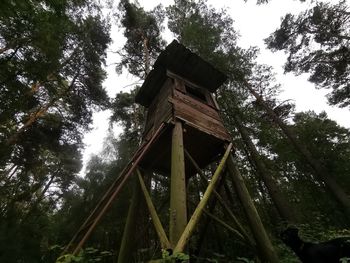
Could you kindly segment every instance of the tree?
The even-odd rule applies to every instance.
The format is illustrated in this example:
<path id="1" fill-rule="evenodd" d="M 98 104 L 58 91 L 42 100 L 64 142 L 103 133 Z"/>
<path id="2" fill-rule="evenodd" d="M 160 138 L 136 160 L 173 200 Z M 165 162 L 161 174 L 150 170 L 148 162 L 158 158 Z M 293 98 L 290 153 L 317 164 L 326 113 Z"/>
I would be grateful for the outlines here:
<path id="1" fill-rule="evenodd" d="M 239 48 L 236 43 L 237 35 L 232 25 L 232 19 L 227 14 L 225 10 L 218 10 L 207 6 L 206 1 L 193 1 L 177 0 L 174 5 L 168 7 L 167 11 L 169 19 L 168 25 L 170 29 L 186 47 L 190 48 L 194 52 L 228 75 L 229 79 L 228 83 L 218 91 L 219 103 L 223 106 L 223 110 L 230 114 L 235 114 L 231 109 L 227 109 L 227 105 L 232 102 L 237 103 L 238 100 L 241 105 L 247 104 L 249 94 L 246 90 L 242 89 L 242 85 L 246 77 L 260 77 L 264 74 L 260 74 L 254 75 L 255 71 L 259 71 L 269 76 L 269 70 L 265 67 L 261 67 L 257 66 L 254 60 L 257 53 L 257 49 L 253 48 L 246 50 Z M 254 231 L 258 229 L 262 230 L 255 213 L 251 213 L 250 206 L 244 206 L 245 211 L 249 219 L 253 218 L 257 220 L 249 220 L 250 225 Z M 272 261 L 276 261 L 273 251 L 269 255 L 270 250 L 265 247 L 261 246 L 263 238 L 258 238 L 267 236 L 257 234 L 260 252 Z M 248 202 L 247 192 L 241 195 Z M 239 163 L 244 167 L 246 163 Z M 231 101 L 226 104 L 227 101 Z"/>
<path id="2" fill-rule="evenodd" d="M 284 181 L 281 185 L 282 189 L 293 203 L 298 206 L 303 208 L 299 209 L 306 216 L 315 215 L 315 224 L 321 224 L 326 228 L 332 225 L 343 227 L 346 223 L 346 217 L 343 216 L 346 212 L 332 199 L 330 193 L 325 189 L 325 184 L 321 182 L 314 176 L 314 172 L 299 152 L 291 148 L 289 140 L 286 138 L 273 136 L 268 129 L 261 129 L 260 136 L 259 146 L 263 147 L 264 151 L 270 151 L 276 153 L 269 162 L 269 165 L 274 167 L 281 171 L 281 176 L 279 180 Z M 346 190 L 349 183 L 345 176 L 348 165 L 344 154 L 348 151 L 349 130 L 340 126 L 333 121 L 329 119 L 325 113 L 317 114 L 313 112 L 296 113 L 293 119 L 294 123 L 288 126 L 296 135 L 302 144 L 304 144 L 310 151 L 313 157 L 320 161 L 329 172 L 331 177 L 339 182 L 342 182 L 342 188 Z"/>
<path id="3" fill-rule="evenodd" d="M 283 50 L 289 55 L 284 66 L 285 72 L 293 72 L 297 74 L 307 73 L 310 74 L 309 81 L 316 84 L 316 87 L 321 88 L 332 89 L 332 91 L 328 96 L 328 100 L 330 104 L 346 107 L 350 105 L 350 64 L 350 37 L 348 29 L 350 25 L 350 13 L 346 1 L 341 1 L 337 4 L 323 3 L 318 3 L 312 8 L 296 16 L 288 14 L 283 18 L 280 27 L 270 37 L 265 40 L 268 48 L 274 51 Z"/>
<path id="4" fill-rule="evenodd" d="M 118 93 L 112 103 L 112 107 L 113 111 L 109 121 L 112 123 L 117 123 L 123 126 L 124 131 L 123 132 L 123 137 L 130 140 L 130 142 L 134 142 L 129 146 L 133 145 L 132 149 L 135 150 L 138 145 L 139 140 L 142 135 L 143 129 L 143 124 L 145 120 L 145 116 L 143 111 L 141 111 L 140 106 L 135 103 L 135 97 L 137 88 L 127 92 L 122 92 Z"/>
<path id="5" fill-rule="evenodd" d="M 255 2 L 259 5 L 262 4 L 266 4 L 270 1 L 268 0 L 258 0 Z M 305 2 L 307 0 L 298 0 L 301 2 Z M 246 2 L 249 0 L 244 0 Z"/>
<path id="6" fill-rule="evenodd" d="M 0 210 L 1 218 L 0 227 L 5 230 L 1 240 L 1 261 L 12 262 L 38 262 L 40 250 L 46 237 L 42 229 L 49 225 L 49 213 L 55 209 L 62 195 L 71 185 L 80 169 L 81 161 L 82 133 L 89 128 L 93 109 L 104 109 L 110 104 L 102 84 L 105 74 L 102 68 L 106 54 L 106 49 L 110 41 L 108 22 L 101 16 L 100 8 L 91 1 L 42 1 L 2 1 L 0 6 L 0 125 Z M 23 238 L 26 232 L 28 237 L 23 242 L 23 246 L 32 244 L 29 254 L 15 243 L 15 250 L 9 249 L 14 241 Z M 38 219 L 38 227 L 34 229 L 33 224 Z"/>
<path id="7" fill-rule="evenodd" d="M 104 63 L 105 51 L 110 40 L 108 33 L 108 26 L 99 15 L 84 15 L 88 7 L 98 12 L 98 8 L 86 1 L 79 4 L 71 5 L 65 1 L 54 3 L 47 1 L 22 3 L 21 1 L 5 1 L 2 5 L 0 34 L 2 50 L 0 57 L 1 75 L 1 89 L 0 100 L 2 105 L 1 110 L 1 146 L 2 150 L 1 163 L 6 168 L 20 153 L 19 145 L 32 136 L 31 132 L 39 132 L 43 125 L 53 126 L 58 137 L 62 142 L 79 143 L 83 130 L 87 128 L 91 121 L 92 107 L 101 108 L 108 106 L 107 96 L 101 85 L 105 75 L 101 65 Z M 34 143 L 31 148 L 38 148 Z"/>
<path id="8" fill-rule="evenodd" d="M 166 8 L 167 12 L 169 29 L 173 32 L 180 42 L 198 55 L 212 64 L 230 77 L 232 82 L 238 82 L 242 80 L 242 77 L 250 72 L 252 65 L 251 59 L 256 55 L 257 50 L 254 48 L 248 50 L 244 50 L 238 47 L 236 41 L 238 36 L 233 27 L 233 20 L 226 12 L 226 10 L 220 10 L 218 11 L 213 8 L 208 6 L 205 0 L 197 1 L 199 2 L 184 0 L 176 0 L 173 5 Z"/>
<path id="9" fill-rule="evenodd" d="M 164 19 L 164 13 L 160 4 L 151 11 L 146 11 L 137 4 L 130 3 L 129 0 L 121 0 L 118 7 L 120 13 L 116 16 L 119 18 L 121 25 L 124 29 L 124 35 L 127 39 L 125 44 L 119 53 L 121 56 L 121 61 L 117 67 L 117 72 L 121 72 L 123 67 L 126 67 L 130 73 L 142 79 L 150 72 L 150 66 L 155 60 L 165 45 L 165 41 L 162 39 L 161 32 L 163 28 L 162 24 Z"/>
<path id="10" fill-rule="evenodd" d="M 84 13 L 88 7 L 89 3 L 85 2 L 80 5 L 69 6 L 65 1 L 59 4 L 52 4 L 51 1 L 34 3 L 20 3 L 20 0 L 3 4 L 1 35 L 1 44 L 2 48 L 1 59 L 2 74 L 1 79 L 2 90 L 1 99 L 3 106 L 2 122 L 12 129 L 7 139 L 7 144 L 12 144 L 16 142 L 18 136 L 24 132 L 37 120 L 49 112 L 61 114 L 71 121 L 84 127 L 91 121 L 91 111 L 87 108 L 92 105 L 101 106 L 106 105 L 106 94 L 101 85 L 104 75 L 101 65 L 104 61 L 105 51 L 110 40 L 108 33 L 108 26 L 99 15 L 95 16 L 91 15 L 84 17 Z M 91 6 L 98 12 L 97 7 Z M 9 123 L 11 119 L 15 123 Z"/>
<path id="11" fill-rule="evenodd" d="M 108 33 L 108 24 L 98 15 L 85 15 L 88 7 L 98 12 L 98 8 L 87 1 L 70 5 L 67 1 L 58 2 L 46 1 L 36 2 L 6 1 L 2 3 L 0 39 L 2 48 L 0 56 L 1 78 L 1 91 L 0 95 L 1 107 L 1 167 L 5 177 L 10 177 L 15 175 L 22 169 L 25 174 L 30 172 L 29 166 L 48 155 L 49 151 L 59 151 L 58 147 L 67 147 L 72 144 L 78 150 L 82 134 L 91 121 L 92 107 L 103 108 L 108 105 L 107 95 L 102 87 L 104 76 L 102 65 L 104 63 L 105 51 L 110 40 Z M 14 174 L 10 175 L 15 168 Z"/>
<path id="12" fill-rule="evenodd" d="M 231 134 L 234 142 L 237 162 L 255 206 L 264 222 L 271 232 L 277 234 L 282 223 L 281 218 L 293 219 L 294 212 L 293 208 L 298 208 L 297 212 L 306 218 L 313 217 L 316 225 L 322 229 L 345 226 L 347 222 L 341 222 L 342 211 L 332 199 L 324 183 L 316 179 L 310 166 L 292 146 L 267 113 L 259 107 L 259 101 L 248 92 L 247 86 L 252 87 L 278 119 L 289 122 L 284 123 L 310 151 L 315 158 L 320 159 L 336 180 L 343 180 L 348 185 L 346 177 L 348 169 L 348 131 L 339 127 L 323 116 L 306 113 L 296 114 L 293 122 L 294 106 L 287 102 L 280 102 L 277 97 L 279 86 L 275 81 L 271 68 L 265 65 L 258 65 L 255 60 L 258 51 L 255 47 L 248 50 L 240 49 L 236 44 L 237 35 L 232 26 L 232 19 L 223 11 L 207 6 L 206 1 L 194 1 L 176 0 L 174 4 L 166 8 L 169 28 L 183 44 L 228 75 L 229 79 L 217 92 L 216 97 L 221 107 L 225 125 Z M 136 108 L 133 99 L 137 88 L 129 92 L 118 93 L 113 103 L 112 121 L 122 125 L 124 132 L 117 140 L 108 141 L 109 147 L 115 147 L 116 160 L 111 162 L 95 157 L 89 164 L 86 177 L 77 179 L 73 187 L 64 192 L 65 197 L 60 210 L 55 216 L 56 230 L 61 235 L 59 241 L 71 237 L 68 233 L 77 228 L 76 221 L 82 220 L 96 201 L 115 178 L 116 172 L 125 166 L 137 144 L 141 132 L 140 125 L 143 121 L 143 113 Z M 217 257 L 218 261 L 231 260 L 239 255 L 251 258 L 256 252 L 254 241 L 248 243 L 249 233 L 242 234 L 249 222 L 244 215 L 244 210 L 235 198 L 243 186 L 232 192 L 235 184 L 230 181 L 222 181 L 222 188 L 215 189 L 223 198 L 216 200 L 221 206 L 210 204 L 208 210 L 212 213 L 219 214 L 218 218 L 232 223 L 235 227 L 221 228 L 223 224 L 210 227 L 204 222 L 200 222 L 198 229 L 207 228 L 207 233 L 199 238 L 195 235 L 189 245 L 189 253 L 196 259 L 193 249 L 203 244 L 200 257 L 205 257 L 209 260 Z M 132 4 L 127 1 L 122 1 L 120 7 L 120 20 L 129 46 L 122 55 L 123 62 L 120 63 L 118 69 L 126 69 L 134 75 L 141 78 L 147 75 L 147 51 L 143 32 L 155 32 L 155 39 L 161 38 L 160 31 L 154 29 L 158 23 L 151 19 L 154 13 L 145 11 L 137 4 Z M 113 208 L 101 222 L 88 242 L 88 246 L 113 250 L 117 256 L 131 193 L 131 187 L 126 187 Z M 133 255 L 126 250 L 124 261 L 130 261 L 132 257 L 143 259 L 160 256 L 159 243 L 148 218 L 137 217 L 138 225 L 134 234 L 127 236 L 135 241 L 146 240 L 140 250 L 136 249 L 140 244 L 131 247 Z M 169 211 L 163 208 L 168 205 L 169 177 L 153 173 L 146 176 L 151 179 L 149 190 L 162 222 L 169 219 Z M 190 190 L 187 197 L 189 214 L 193 211 L 194 206 L 203 194 L 205 187 L 197 184 L 199 176 L 195 175 L 188 179 L 187 186 Z M 204 171 L 204 176 L 211 178 L 210 168 Z M 158 56 L 156 51 L 152 57 L 149 63 Z M 149 26 L 153 29 L 149 31 L 146 22 L 151 20 Z M 231 162 L 231 170 L 236 169 L 236 165 Z M 341 157 L 330 156 L 333 151 Z M 255 228 L 255 232 L 262 232 L 259 228 Z M 330 216 L 330 211 L 334 211 L 334 216 Z M 277 213 L 276 206 L 282 216 Z M 231 201 L 225 205 L 225 200 Z M 236 214 L 241 221 L 237 221 Z"/>
<path id="13" fill-rule="evenodd" d="M 163 28 L 162 24 L 164 19 L 164 14 L 161 4 L 150 11 L 146 11 L 136 3 L 132 3 L 128 0 L 121 0 L 118 6 L 119 13 L 116 14 L 120 27 L 124 29 L 124 35 L 126 38 L 126 42 L 121 50 L 118 52 L 121 57 L 121 61 L 117 64 L 116 71 L 121 75 L 123 68 L 127 69 L 129 73 L 141 79 L 145 79 L 158 55 L 165 46 L 165 42 L 161 35 Z M 142 135 L 143 122 L 145 118 L 144 113 L 139 106 L 134 101 L 138 89 L 137 85 L 129 92 L 119 92 L 114 100 L 112 105 L 113 113 L 111 118 L 111 122 L 120 122 L 124 127 L 125 135 L 136 142 Z M 131 119 L 127 114 L 131 114 Z"/>
<path id="14" fill-rule="evenodd" d="M 343 207 L 346 215 L 349 217 L 350 213 L 350 200 L 346 192 L 331 175 L 329 170 L 326 169 L 321 161 L 315 158 L 305 144 L 301 143 L 298 139 L 297 135 L 288 126 L 274 111 L 264 100 L 257 92 L 253 90 L 248 83 L 246 86 L 256 99 L 258 105 L 264 109 L 268 115 L 280 128 L 296 150 L 298 151 L 300 155 L 304 157 L 314 171 L 315 175 L 325 184 L 329 191 L 333 196 Z"/>

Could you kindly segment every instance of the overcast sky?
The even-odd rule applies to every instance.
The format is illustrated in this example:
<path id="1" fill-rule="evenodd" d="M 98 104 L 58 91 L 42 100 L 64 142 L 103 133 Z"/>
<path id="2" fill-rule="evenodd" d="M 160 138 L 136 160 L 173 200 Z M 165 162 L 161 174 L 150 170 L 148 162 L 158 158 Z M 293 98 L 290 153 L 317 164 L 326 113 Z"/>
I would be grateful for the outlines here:
<path id="1" fill-rule="evenodd" d="M 260 54 L 258 58 L 258 62 L 273 66 L 277 76 L 277 81 L 282 84 L 282 90 L 281 99 L 285 100 L 292 99 L 296 105 L 296 111 L 300 111 L 313 110 L 318 113 L 325 110 L 330 118 L 335 120 L 341 125 L 350 128 L 350 111 L 347 109 L 341 109 L 327 105 L 326 98 L 327 90 L 316 90 L 313 85 L 307 81 L 307 75 L 295 76 L 292 74 L 283 74 L 282 67 L 285 61 L 286 55 L 282 52 L 273 53 L 266 49 L 263 40 L 279 26 L 281 18 L 287 13 L 297 14 L 309 7 L 310 3 L 302 3 L 297 0 L 272 0 L 266 5 L 256 5 L 256 0 L 250 0 L 246 3 L 242 0 L 235 0 L 231 1 L 223 0 L 208 0 L 208 4 L 217 8 L 227 8 L 229 13 L 234 20 L 235 29 L 239 32 L 240 38 L 238 42 L 239 46 L 246 48 L 250 46 L 258 46 L 260 49 Z M 94 114 L 94 122 L 92 131 L 85 135 L 84 140 L 86 147 L 83 160 L 85 165 L 92 154 L 97 154 L 102 150 L 103 142 L 109 125 L 108 120 L 109 112 L 100 112 Z M 110 96 L 113 97 L 121 90 L 127 91 L 129 85 L 137 81 L 130 74 L 125 74 L 118 76 L 115 72 L 113 63 L 118 62 L 118 56 L 112 52 L 108 52 L 107 65 L 108 77 L 104 85 Z M 122 32 L 118 30 L 116 26 L 112 26 L 112 35 L 113 43 L 110 48 L 110 51 L 118 50 L 123 44 Z M 140 5 L 149 10 L 161 2 L 165 6 L 174 2 L 171 0 L 165 0 L 161 1 L 147 0 L 145 1 L 139 0 Z M 167 33 L 166 37 L 169 44 L 172 39 L 171 33 Z M 116 127 L 114 130 L 117 133 L 121 130 Z M 334 0 L 329 2 L 337 3 L 339 1 Z"/>

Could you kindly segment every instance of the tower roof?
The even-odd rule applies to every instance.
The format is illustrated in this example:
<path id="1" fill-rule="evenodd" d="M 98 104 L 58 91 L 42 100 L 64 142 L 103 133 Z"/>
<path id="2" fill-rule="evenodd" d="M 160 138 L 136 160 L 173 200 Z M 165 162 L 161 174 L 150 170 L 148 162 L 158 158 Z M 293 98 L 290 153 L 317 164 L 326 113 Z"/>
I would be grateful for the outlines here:
<path id="1" fill-rule="evenodd" d="M 207 89 L 211 92 L 215 92 L 219 86 L 221 86 L 227 78 L 227 76 L 215 68 L 209 63 L 204 60 L 181 44 L 174 40 L 160 53 L 157 59 L 152 70 L 150 72 L 136 95 L 135 101 L 143 106 L 148 107 L 161 88 L 166 78 L 166 72 L 168 70 L 202 87 Z"/>

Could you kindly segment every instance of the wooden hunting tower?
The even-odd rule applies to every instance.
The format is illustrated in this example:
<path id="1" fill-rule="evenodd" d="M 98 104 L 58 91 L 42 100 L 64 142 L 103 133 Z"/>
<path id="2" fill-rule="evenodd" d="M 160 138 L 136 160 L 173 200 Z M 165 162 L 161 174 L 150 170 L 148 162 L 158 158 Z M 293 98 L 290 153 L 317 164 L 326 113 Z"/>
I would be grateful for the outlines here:
<path id="1" fill-rule="evenodd" d="M 136 96 L 136 102 L 147 108 L 147 115 L 143 137 L 144 142 L 149 140 L 163 123 L 172 125 L 177 121 L 181 121 L 183 126 L 183 140 L 185 148 L 198 164 L 202 168 L 216 160 L 223 151 L 223 146 L 230 141 L 230 137 L 221 120 L 217 104 L 212 94 L 223 84 L 227 77 L 207 62 L 174 40 L 160 55 L 154 65 L 153 69 L 149 74 Z M 167 129 L 151 148 L 140 163 L 141 167 L 162 173 L 170 174 L 171 146 L 171 129 Z M 195 171 L 190 162 L 186 162 L 186 173 L 189 177 Z"/>
<path id="2" fill-rule="evenodd" d="M 229 134 L 225 128 L 219 114 L 219 109 L 213 94 L 226 80 L 226 76 L 195 54 L 174 40 L 159 56 L 150 72 L 136 95 L 136 102 L 147 108 L 147 114 L 142 141 L 141 145 L 122 172 L 115 180 L 69 243 L 66 247 L 64 253 L 70 252 L 74 255 L 78 254 L 96 226 L 130 177 L 136 173 L 139 180 L 135 185 L 118 256 L 118 263 L 126 263 L 131 261 L 130 256 L 137 247 L 136 242 L 131 233 L 137 223 L 137 216 L 140 192 L 142 191 L 162 249 L 172 249 L 175 254 L 186 250 L 186 246 L 213 192 L 217 195 L 218 200 L 223 200 L 214 189 L 225 167 L 230 174 L 232 183 L 247 215 L 252 232 L 256 238 L 257 246 L 268 262 L 278 263 L 270 242 L 231 153 L 232 147 Z M 155 173 L 170 177 L 169 239 L 153 204 L 152 199 L 142 177 L 152 177 Z M 199 174 L 203 181 L 207 181 L 208 186 L 191 216 L 187 216 L 188 210 L 186 197 L 188 179 L 195 173 Z M 214 162 L 219 163 L 209 182 L 201 170 Z M 238 222 L 237 227 L 241 237 L 254 247 L 254 244 Z"/>

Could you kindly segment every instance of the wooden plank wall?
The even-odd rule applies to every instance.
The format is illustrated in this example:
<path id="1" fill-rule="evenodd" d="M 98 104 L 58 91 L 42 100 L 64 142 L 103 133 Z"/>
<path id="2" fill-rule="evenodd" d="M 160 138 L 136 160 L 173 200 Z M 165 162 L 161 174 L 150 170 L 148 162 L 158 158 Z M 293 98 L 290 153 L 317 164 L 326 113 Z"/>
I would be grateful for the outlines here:
<path id="1" fill-rule="evenodd" d="M 230 137 L 224 126 L 220 117 L 217 110 L 210 106 L 204 103 L 182 93 L 177 90 L 174 90 L 174 95 L 171 101 L 173 105 L 174 109 L 174 116 L 184 120 L 190 125 L 214 136 L 223 140 L 230 140 Z"/>
<path id="2" fill-rule="evenodd" d="M 147 118 L 144 135 L 144 141 L 151 137 L 154 131 L 160 126 L 162 122 L 168 121 L 170 118 L 175 117 L 182 119 L 190 125 L 200 130 L 216 137 L 222 140 L 230 141 L 230 137 L 222 122 L 217 109 L 210 98 L 210 102 L 206 103 L 186 94 L 186 82 L 182 79 L 172 76 L 171 75 L 164 83 L 157 96 L 155 97 L 148 110 Z M 209 90 L 202 90 L 206 97 L 210 97 L 210 95 Z"/>
<path id="3" fill-rule="evenodd" d="M 171 97 L 172 93 L 172 88 L 173 82 L 171 78 L 167 78 L 157 96 L 155 97 L 148 110 L 146 124 L 144 134 L 144 141 L 151 137 L 154 131 L 160 126 L 162 122 L 168 121 L 168 120 L 172 115 L 172 106 L 169 101 L 169 97 Z"/>

